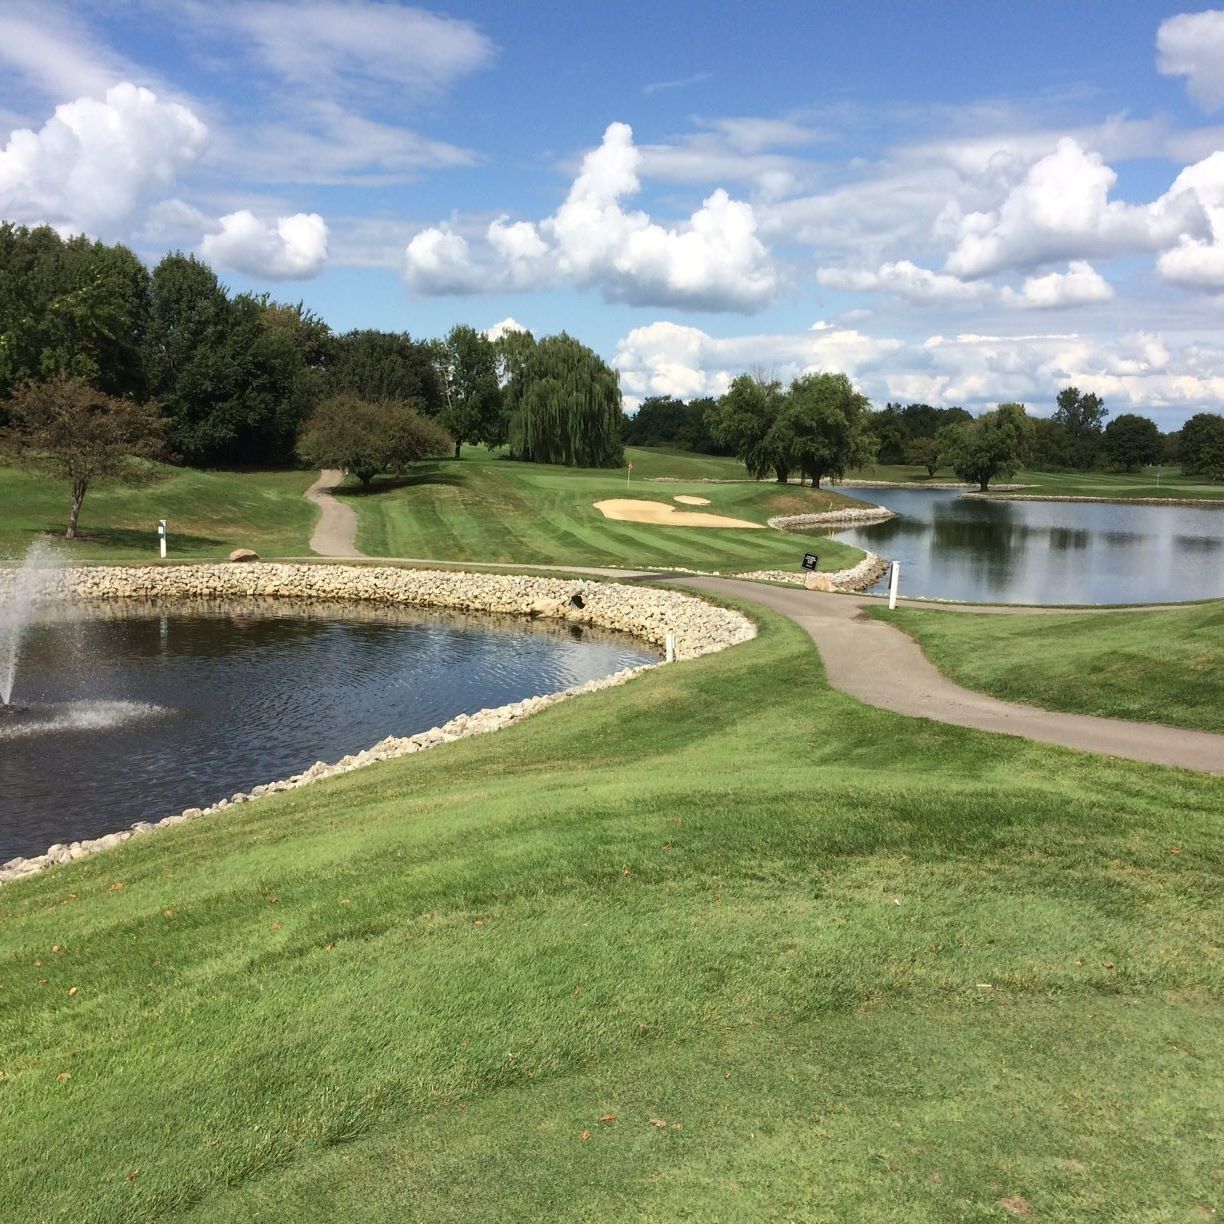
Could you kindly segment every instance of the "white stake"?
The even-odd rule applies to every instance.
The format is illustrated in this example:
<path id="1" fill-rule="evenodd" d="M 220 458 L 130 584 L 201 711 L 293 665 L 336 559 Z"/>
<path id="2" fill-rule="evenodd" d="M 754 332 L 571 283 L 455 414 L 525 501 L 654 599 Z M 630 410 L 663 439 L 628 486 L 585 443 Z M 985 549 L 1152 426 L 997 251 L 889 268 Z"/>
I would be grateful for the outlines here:
<path id="1" fill-rule="evenodd" d="M 167 553 L 167 541 L 166 520 L 159 520 L 158 528 L 160 545 L 160 553 L 161 559 L 166 559 Z"/>
<path id="2" fill-rule="evenodd" d="M 668 663 L 674 662 L 676 655 L 676 635 L 674 631 L 668 631 L 666 636 L 665 653 L 665 661 Z"/>
<path id="3" fill-rule="evenodd" d="M 892 564 L 888 606 L 890 610 L 895 609 L 897 600 L 899 579 L 899 562 L 895 561 Z"/>

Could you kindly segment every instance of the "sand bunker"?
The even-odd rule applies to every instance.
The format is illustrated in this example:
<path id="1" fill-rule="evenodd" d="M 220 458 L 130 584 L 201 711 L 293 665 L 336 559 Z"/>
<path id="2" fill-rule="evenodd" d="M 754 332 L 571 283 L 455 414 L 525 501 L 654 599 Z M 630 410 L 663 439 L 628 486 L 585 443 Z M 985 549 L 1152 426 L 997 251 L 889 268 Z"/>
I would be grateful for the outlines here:
<path id="1" fill-rule="evenodd" d="M 675 495 L 673 499 L 675 502 L 687 505 L 710 505 L 710 500 L 705 498 L 686 495 Z"/>
<path id="2" fill-rule="evenodd" d="M 634 499 L 612 499 L 592 503 L 608 519 L 641 523 L 694 527 L 763 529 L 763 524 L 713 514 L 678 510 L 673 504 Z"/>

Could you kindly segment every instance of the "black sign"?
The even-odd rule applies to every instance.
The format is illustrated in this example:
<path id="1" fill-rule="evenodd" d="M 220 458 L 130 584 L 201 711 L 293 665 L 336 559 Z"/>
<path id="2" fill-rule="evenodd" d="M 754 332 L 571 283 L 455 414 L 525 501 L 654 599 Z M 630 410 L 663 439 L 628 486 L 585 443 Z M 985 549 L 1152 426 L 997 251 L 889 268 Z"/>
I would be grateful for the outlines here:
<path id="1" fill-rule="evenodd" d="M 817 554 L 805 553 L 803 560 L 803 568 L 806 570 L 817 570 L 819 559 Z"/>

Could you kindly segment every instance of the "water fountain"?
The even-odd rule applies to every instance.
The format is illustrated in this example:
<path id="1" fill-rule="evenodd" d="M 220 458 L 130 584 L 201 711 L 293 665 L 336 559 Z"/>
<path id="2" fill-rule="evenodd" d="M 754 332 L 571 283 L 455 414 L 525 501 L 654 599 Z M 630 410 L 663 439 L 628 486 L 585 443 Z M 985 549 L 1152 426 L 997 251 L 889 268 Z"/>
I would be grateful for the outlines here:
<path id="1" fill-rule="evenodd" d="M 39 600 L 46 595 L 55 571 L 63 565 L 63 559 L 49 543 L 39 541 L 31 545 L 11 581 L 6 595 L 0 605 L 0 718 L 13 718 L 24 712 L 24 708 L 14 703 L 13 696 L 23 636 Z"/>

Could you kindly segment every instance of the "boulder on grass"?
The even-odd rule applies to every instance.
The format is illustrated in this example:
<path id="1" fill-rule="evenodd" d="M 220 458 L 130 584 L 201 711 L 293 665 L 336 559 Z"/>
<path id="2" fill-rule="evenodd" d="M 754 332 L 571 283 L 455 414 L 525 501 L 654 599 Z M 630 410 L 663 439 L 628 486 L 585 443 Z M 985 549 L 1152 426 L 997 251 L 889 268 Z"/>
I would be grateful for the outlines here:
<path id="1" fill-rule="evenodd" d="M 240 548 L 232 551 L 229 555 L 229 561 L 239 563 L 260 561 L 259 555 L 253 550 Z"/>

